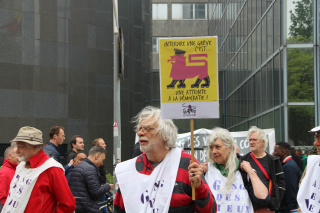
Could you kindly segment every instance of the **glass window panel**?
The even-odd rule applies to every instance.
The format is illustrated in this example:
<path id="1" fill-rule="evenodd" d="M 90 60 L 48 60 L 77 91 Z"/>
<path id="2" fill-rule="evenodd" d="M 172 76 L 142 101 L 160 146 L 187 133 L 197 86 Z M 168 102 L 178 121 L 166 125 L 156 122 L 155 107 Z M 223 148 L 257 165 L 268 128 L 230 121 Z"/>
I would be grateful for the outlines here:
<path id="1" fill-rule="evenodd" d="M 262 95 L 261 93 L 262 105 L 262 111 L 268 110 L 267 109 L 267 88 L 266 90 L 267 86 L 267 69 L 265 65 L 261 70 L 261 91 Z"/>
<path id="2" fill-rule="evenodd" d="M 250 88 L 248 91 L 248 111 L 249 117 L 251 117 L 255 115 L 256 114 L 255 103 L 255 85 L 254 78 L 251 78 L 248 83 L 248 87 Z"/>
<path id="3" fill-rule="evenodd" d="M 261 71 L 259 71 L 255 76 L 254 81 L 255 79 L 255 94 L 256 110 L 256 114 L 262 113 L 261 112 L 261 97 L 262 99 L 261 94 L 262 85 L 261 82 Z"/>
<path id="4" fill-rule="evenodd" d="M 257 1 L 256 5 L 257 3 L 257 10 L 256 11 L 257 15 L 257 19 L 258 21 L 261 17 L 261 0 L 257 0 L 256 3 Z"/>
<path id="5" fill-rule="evenodd" d="M 274 31 L 274 51 L 275 51 L 280 48 L 280 34 L 281 30 L 280 25 L 281 27 L 280 12 L 280 0 L 277 0 L 274 5 L 273 7 L 274 11 L 273 18 L 274 16 L 274 23 L 273 21 Z"/>
<path id="6" fill-rule="evenodd" d="M 284 57 L 284 51 L 281 51 L 280 54 L 280 78 L 281 94 L 280 92 L 281 98 L 281 103 L 284 103 L 284 86 L 283 82 L 284 76 L 284 63 L 282 61 Z"/>
<path id="7" fill-rule="evenodd" d="M 273 66 L 273 72 L 274 90 L 274 106 L 280 105 L 281 90 L 280 87 L 281 89 L 280 83 L 281 85 L 280 78 L 280 54 L 278 54 L 274 57 Z"/>
<path id="8" fill-rule="evenodd" d="M 251 37 L 247 40 L 248 48 L 248 69 L 251 73 L 253 69 L 252 68 L 252 56 L 251 58 L 252 52 L 252 44 Z"/>
<path id="9" fill-rule="evenodd" d="M 206 19 L 206 4 L 195 4 L 195 19 Z"/>
<path id="10" fill-rule="evenodd" d="M 193 11 L 194 9 L 193 4 L 182 4 L 183 12 L 182 10 L 183 17 L 181 18 L 186 19 L 193 19 Z"/>
<path id="11" fill-rule="evenodd" d="M 274 126 L 276 138 L 276 141 L 282 141 L 282 136 L 281 138 L 282 133 L 282 129 L 281 120 L 283 120 L 283 117 L 282 119 L 280 109 L 276 109 L 274 112 Z"/>
<path id="12" fill-rule="evenodd" d="M 257 22 L 257 10 L 256 6 L 257 6 L 256 4 L 257 0 L 252 0 L 252 19 L 251 24 L 252 22 L 252 27 L 253 29 L 256 24 Z"/>
<path id="13" fill-rule="evenodd" d="M 314 102 L 314 64 L 313 60 L 314 56 L 313 49 L 291 49 L 293 48 L 287 50 L 287 55 L 288 85 L 288 102 Z"/>
<path id="14" fill-rule="evenodd" d="M 273 116 L 273 112 L 269 112 L 271 113 L 268 113 L 262 116 L 262 127 L 263 129 L 274 128 Z"/>
<path id="15" fill-rule="evenodd" d="M 252 0 L 248 0 L 247 3 L 248 7 L 247 11 L 248 15 L 247 13 L 248 19 L 248 33 L 251 32 L 252 28 L 251 29 L 252 24 L 251 26 L 252 16 L 252 6 L 251 4 Z"/>
<path id="16" fill-rule="evenodd" d="M 262 39 L 261 36 L 261 25 L 260 23 L 257 27 L 256 31 L 257 33 L 257 66 L 260 67 L 261 65 L 261 57 L 262 51 L 261 44 L 262 46 L 261 39 Z"/>
<path id="17" fill-rule="evenodd" d="M 256 61 L 257 55 L 257 49 L 256 45 L 257 41 L 257 36 L 256 36 L 257 31 L 254 31 L 252 34 L 252 70 L 256 70 L 257 66 L 257 59 Z"/>
<path id="18" fill-rule="evenodd" d="M 270 9 L 267 14 L 267 52 L 268 50 L 267 54 L 267 58 L 271 56 L 273 53 L 273 11 L 274 10 Z"/>
<path id="19" fill-rule="evenodd" d="M 172 4 L 172 19 L 182 19 L 182 5 L 180 4 Z"/>
<path id="20" fill-rule="evenodd" d="M 155 20 L 167 20 L 168 13 L 167 4 L 152 4 L 152 19 Z"/>
<path id="21" fill-rule="evenodd" d="M 243 33 L 245 34 L 243 34 L 244 38 L 246 38 L 248 34 L 248 29 L 247 24 L 248 20 L 247 7 L 247 3 L 246 3 L 243 9 L 244 16 L 243 21 L 243 31 L 244 29 Z"/>
<path id="22" fill-rule="evenodd" d="M 267 36 L 266 27 L 267 29 L 266 15 L 262 20 L 261 24 L 262 32 L 261 30 L 262 36 L 262 49 L 261 47 L 262 55 L 262 64 L 267 58 L 267 53 L 266 55 L 267 47 Z"/>
<path id="23" fill-rule="evenodd" d="M 314 135 L 308 132 L 313 126 L 314 126 L 315 122 L 314 106 L 289 106 L 288 109 L 288 132 L 289 138 L 288 142 L 292 145 L 297 146 L 312 146 L 314 141 L 313 138 Z"/>
<path id="24" fill-rule="evenodd" d="M 313 39 L 313 5 L 311 0 L 297 0 L 293 1 L 287 1 L 287 21 L 288 19 L 287 28 L 288 26 L 287 32 L 288 30 L 287 41 L 289 43 L 312 43 Z"/>
<path id="25" fill-rule="evenodd" d="M 267 70 L 266 87 L 267 92 L 266 103 L 266 108 L 267 110 L 272 108 L 273 106 L 273 87 L 274 89 L 273 75 L 272 68 L 273 68 L 272 64 L 272 60 L 268 62 L 267 66 Z"/>
<path id="26" fill-rule="evenodd" d="M 158 38 L 157 37 L 153 37 L 152 40 L 152 45 L 153 53 L 158 53 Z"/>

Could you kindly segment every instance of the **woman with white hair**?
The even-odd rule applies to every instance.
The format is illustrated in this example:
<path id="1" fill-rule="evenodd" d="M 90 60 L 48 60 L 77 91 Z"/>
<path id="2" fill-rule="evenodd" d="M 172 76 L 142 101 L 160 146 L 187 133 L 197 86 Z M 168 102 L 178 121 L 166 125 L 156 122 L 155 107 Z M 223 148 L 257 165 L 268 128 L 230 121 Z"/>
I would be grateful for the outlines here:
<path id="1" fill-rule="evenodd" d="M 236 150 L 235 143 L 229 131 L 225 129 L 219 128 L 215 128 L 211 134 L 208 139 L 207 162 L 208 169 L 206 173 L 205 177 L 213 194 L 216 199 L 218 207 L 218 212 L 248 212 L 252 213 L 254 212 L 252 204 L 249 196 L 247 191 L 244 186 L 243 182 L 242 177 L 239 171 L 239 161 L 236 156 Z"/>

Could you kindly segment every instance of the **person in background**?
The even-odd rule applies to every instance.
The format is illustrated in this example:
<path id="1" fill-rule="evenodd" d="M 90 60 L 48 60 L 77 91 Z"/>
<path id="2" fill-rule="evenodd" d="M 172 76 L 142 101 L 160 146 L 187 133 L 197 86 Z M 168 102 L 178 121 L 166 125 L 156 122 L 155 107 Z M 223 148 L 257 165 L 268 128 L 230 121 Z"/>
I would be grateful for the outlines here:
<path id="1" fill-rule="evenodd" d="M 83 138 L 79 135 L 74 135 L 71 139 L 69 144 L 70 144 L 71 149 L 66 152 L 64 156 L 65 165 L 66 165 L 71 162 L 69 161 L 72 160 L 74 156 L 74 154 L 85 151 L 84 150 L 84 142 Z"/>
<path id="2" fill-rule="evenodd" d="M 50 140 L 47 144 L 47 145 L 43 147 L 44 152 L 50 157 L 52 156 L 57 162 L 61 163 L 59 149 L 58 151 L 58 146 L 63 144 L 62 143 L 64 142 L 65 138 L 64 128 L 60 126 L 55 126 L 51 127 L 49 132 Z"/>
<path id="3" fill-rule="evenodd" d="M 3 207 L 5 203 L 9 192 L 11 180 L 12 180 L 17 166 L 20 163 L 19 158 L 17 152 L 17 148 L 16 143 L 13 143 L 5 150 L 4 155 L 4 162 L 3 166 L 0 170 L 0 202 Z"/>
<path id="4" fill-rule="evenodd" d="M 242 161 L 240 164 L 241 169 L 248 174 L 249 178 L 251 173 L 255 172 L 261 181 L 266 187 L 268 190 L 267 196 L 263 199 L 258 198 L 255 191 L 252 181 L 248 181 L 244 177 L 244 183 L 247 189 L 251 199 L 255 212 L 255 213 L 274 212 L 280 207 L 283 196 L 285 192 L 285 182 L 283 170 L 279 158 L 269 154 L 265 152 L 268 142 L 266 134 L 263 130 L 253 126 L 248 131 L 248 135 L 249 145 L 251 152 L 250 152 L 242 157 Z"/>
<path id="5" fill-rule="evenodd" d="M 65 174 L 68 182 L 69 184 L 70 178 L 70 177 L 74 168 L 87 157 L 86 154 L 82 153 L 76 153 L 75 155 L 74 153 L 73 159 L 69 161 L 71 162 L 64 167 L 65 171 Z"/>
<path id="6" fill-rule="evenodd" d="M 139 137 L 140 148 L 143 153 L 140 156 L 118 164 L 115 170 L 119 186 L 114 202 L 114 212 L 178 212 L 191 213 L 195 212 L 204 213 L 216 212 L 217 208 L 215 200 L 208 185 L 203 177 L 201 168 L 196 159 L 193 163 L 190 162 L 191 156 L 180 149 L 175 147 L 177 136 L 177 129 L 171 119 L 162 119 L 160 109 L 151 106 L 147 106 L 133 119 L 136 124 L 136 132 Z M 195 189 L 195 201 L 192 200 L 192 195 L 191 184 Z"/>
<path id="7" fill-rule="evenodd" d="M 297 213 L 298 211 L 298 206 L 297 199 L 296 199 L 299 187 L 299 181 L 301 177 L 301 173 L 299 168 L 298 166 L 292 158 L 291 153 L 291 147 L 288 143 L 284 142 L 279 142 L 275 144 L 273 155 L 279 157 L 282 163 L 283 170 L 285 179 L 286 189 L 280 208 L 278 209 L 278 213 Z"/>

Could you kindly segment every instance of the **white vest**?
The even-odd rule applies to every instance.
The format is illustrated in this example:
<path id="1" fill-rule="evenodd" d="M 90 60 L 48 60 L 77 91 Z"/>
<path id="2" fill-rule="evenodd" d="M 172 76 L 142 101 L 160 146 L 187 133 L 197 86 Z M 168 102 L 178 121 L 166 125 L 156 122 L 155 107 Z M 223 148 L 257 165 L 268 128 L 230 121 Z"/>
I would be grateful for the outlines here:
<path id="1" fill-rule="evenodd" d="M 253 213 L 254 211 L 250 198 L 246 189 L 243 182 L 242 177 L 238 170 L 235 174 L 235 179 L 230 190 L 227 194 L 222 194 L 222 190 L 225 186 L 227 181 L 227 177 L 224 177 L 220 172 L 212 163 L 208 163 L 208 170 L 205 177 L 210 188 L 216 200 L 218 209 L 217 212 L 225 213 L 230 212 Z"/>
<path id="2" fill-rule="evenodd" d="M 115 169 L 116 174 L 119 185 L 124 203 L 125 209 L 127 213 L 151 213 L 155 212 L 160 213 L 169 211 L 172 193 L 176 179 L 182 151 L 180 148 L 173 148 L 168 153 L 162 162 L 154 169 L 150 175 L 141 174 L 136 169 L 136 158 L 118 164 Z"/>
<path id="3" fill-rule="evenodd" d="M 29 200 L 31 193 L 36 182 L 38 178 L 41 173 L 49 168 L 54 167 L 58 167 L 63 169 L 62 165 L 55 160 L 51 158 L 47 160 L 42 165 L 36 168 L 25 168 L 26 162 L 23 161 L 17 166 L 16 171 L 10 185 L 10 191 L 2 211 L 2 213 L 20 213 L 24 212 Z"/>
<path id="4" fill-rule="evenodd" d="M 316 155 L 312 155 L 314 156 L 308 156 L 307 165 L 307 170 L 306 174 L 301 183 L 297 196 L 297 200 L 300 207 L 303 213 L 312 212 L 312 213 L 316 213 L 320 212 L 320 156 Z"/>

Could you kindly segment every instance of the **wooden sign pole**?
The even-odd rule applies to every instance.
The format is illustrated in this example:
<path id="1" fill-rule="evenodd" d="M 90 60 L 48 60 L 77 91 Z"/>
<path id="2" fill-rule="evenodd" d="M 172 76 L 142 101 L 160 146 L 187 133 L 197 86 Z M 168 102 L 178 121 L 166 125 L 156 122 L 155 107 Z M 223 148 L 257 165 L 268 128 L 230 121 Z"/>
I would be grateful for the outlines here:
<path id="1" fill-rule="evenodd" d="M 191 163 L 195 162 L 194 161 L 194 119 L 192 119 L 194 118 L 190 119 L 190 123 L 191 139 Z M 195 188 L 193 182 L 192 185 L 192 200 L 195 200 Z"/>

